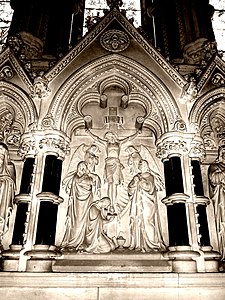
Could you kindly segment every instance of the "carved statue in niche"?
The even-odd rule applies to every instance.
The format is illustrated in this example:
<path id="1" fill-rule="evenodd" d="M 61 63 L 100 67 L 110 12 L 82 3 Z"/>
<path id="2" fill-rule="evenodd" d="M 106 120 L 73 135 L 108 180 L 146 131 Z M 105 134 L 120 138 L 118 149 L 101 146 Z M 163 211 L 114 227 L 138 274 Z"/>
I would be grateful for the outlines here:
<path id="1" fill-rule="evenodd" d="M 8 229 L 8 223 L 11 212 L 12 211 L 14 195 L 15 191 L 15 168 L 13 164 L 10 160 L 7 145 L 1 142 L 0 143 L 0 243 L 1 243 L 3 236 Z"/>
<path id="2" fill-rule="evenodd" d="M 14 145 L 18 146 L 20 141 L 21 133 L 20 129 L 15 124 L 15 120 L 14 115 L 8 108 L 2 107 L 4 108 L 0 108 L 0 141 L 5 143 L 9 145 Z"/>
<path id="3" fill-rule="evenodd" d="M 99 176 L 90 172 L 87 162 L 82 161 L 78 163 L 77 171 L 71 173 L 65 178 L 63 183 L 65 186 L 67 192 L 70 191 L 69 203 L 68 208 L 66 224 L 66 232 L 62 244 L 62 248 L 68 248 L 72 250 L 83 251 L 94 253 L 105 253 L 115 249 L 114 243 L 106 234 L 103 230 L 103 226 L 104 222 L 110 222 L 114 217 L 114 211 L 110 199 L 105 197 L 102 199 L 95 200 L 95 193 L 100 196 L 99 192 L 100 180 Z"/>
<path id="4" fill-rule="evenodd" d="M 122 139 L 118 138 L 116 133 L 112 131 L 105 132 L 104 138 L 101 138 L 90 131 L 90 129 L 86 129 L 90 136 L 97 141 L 103 145 L 104 145 L 107 156 L 105 160 L 104 175 L 104 179 L 108 185 L 108 196 L 111 200 L 114 206 L 116 204 L 117 198 L 117 191 L 118 187 L 123 181 L 123 175 L 122 170 L 124 167 L 120 161 L 120 155 L 121 145 L 127 142 L 133 140 L 137 136 L 140 131 L 138 130 L 132 135 Z"/>
<path id="5" fill-rule="evenodd" d="M 218 155 L 217 159 L 210 165 L 208 172 L 210 187 L 210 195 L 214 205 L 215 216 L 216 220 L 216 226 L 218 234 L 219 246 L 220 251 L 224 260 L 225 256 L 225 145 L 224 145 L 219 148 Z"/>
<path id="6" fill-rule="evenodd" d="M 130 212 L 130 230 L 131 236 L 130 245 L 130 249 L 133 250 L 145 252 L 156 251 L 165 249 L 162 237 L 161 227 L 159 217 L 159 213 L 157 201 L 157 190 L 161 190 L 164 186 L 160 175 L 151 170 L 147 161 L 140 159 L 138 164 L 138 168 L 139 172 L 133 178 L 128 185 L 128 193 L 131 201 Z"/>

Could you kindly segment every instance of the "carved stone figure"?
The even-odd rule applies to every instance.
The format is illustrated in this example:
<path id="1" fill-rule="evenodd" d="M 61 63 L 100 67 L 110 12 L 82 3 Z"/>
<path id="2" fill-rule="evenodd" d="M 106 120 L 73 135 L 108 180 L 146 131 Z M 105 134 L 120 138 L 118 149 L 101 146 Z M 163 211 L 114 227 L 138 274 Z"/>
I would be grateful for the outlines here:
<path id="1" fill-rule="evenodd" d="M 162 238 L 161 233 L 161 228 L 159 220 L 159 214 L 157 202 L 157 190 L 156 181 L 153 173 L 150 169 L 147 160 L 140 160 L 138 168 L 140 172 L 136 174 L 128 185 L 128 193 L 131 201 L 130 214 L 130 232 L 131 236 L 130 245 L 130 250 L 134 249 L 138 251 L 146 252 L 155 251 L 161 250 L 165 248 Z"/>
<path id="2" fill-rule="evenodd" d="M 4 143 L 0 142 L 0 243 L 4 234 L 8 229 L 8 223 L 10 214 L 13 206 L 13 202 L 15 190 L 15 170 L 14 166 L 12 162 L 10 162 L 8 150 L 7 146 Z"/>
<path id="3" fill-rule="evenodd" d="M 130 169 L 130 173 L 133 175 L 137 174 L 139 170 L 138 169 L 139 163 L 142 158 L 140 154 L 140 151 L 133 146 L 131 145 L 126 148 L 126 152 L 127 152 L 129 157 L 128 158 L 127 163 Z"/>
<path id="4" fill-rule="evenodd" d="M 115 250 L 116 246 L 112 239 L 108 237 L 103 227 L 105 224 L 113 220 L 115 216 L 114 209 L 111 205 L 111 201 L 107 196 L 101 199 L 96 201 L 89 205 L 88 212 L 88 225 L 86 231 L 85 242 L 83 245 L 83 251 L 90 253 L 106 253 Z"/>
<path id="5" fill-rule="evenodd" d="M 116 204 L 117 195 L 117 191 L 118 185 L 122 183 L 123 182 L 123 178 L 122 169 L 125 167 L 121 164 L 120 159 L 120 155 L 121 145 L 133 139 L 138 135 L 139 131 L 137 131 L 132 135 L 122 139 L 118 139 L 117 135 L 114 131 L 109 131 L 105 133 L 104 138 L 101 138 L 94 134 L 88 129 L 85 130 L 90 134 L 91 137 L 101 143 L 105 147 L 107 158 L 106 156 L 105 163 L 104 174 L 105 182 L 107 182 L 108 186 L 108 196 L 111 200 L 114 206 L 115 202 Z"/>
<path id="6" fill-rule="evenodd" d="M 88 217 L 88 209 L 89 205 L 93 202 L 93 188 L 96 183 L 93 177 L 89 174 L 86 163 L 82 161 L 78 164 L 76 172 L 68 175 L 64 180 L 63 184 L 65 184 L 66 190 L 70 189 L 70 194 L 69 201 L 67 217 L 67 229 L 64 237 L 63 244 L 69 247 L 74 247 L 77 251 L 84 241 L 85 237 Z"/>
<path id="7" fill-rule="evenodd" d="M 210 195 L 214 205 L 215 214 L 217 231 L 218 232 L 219 248 L 223 258 L 225 258 L 225 146 L 221 146 L 223 147 L 220 147 L 218 153 L 218 157 L 210 166 L 208 172 L 209 179 L 210 185 Z"/>

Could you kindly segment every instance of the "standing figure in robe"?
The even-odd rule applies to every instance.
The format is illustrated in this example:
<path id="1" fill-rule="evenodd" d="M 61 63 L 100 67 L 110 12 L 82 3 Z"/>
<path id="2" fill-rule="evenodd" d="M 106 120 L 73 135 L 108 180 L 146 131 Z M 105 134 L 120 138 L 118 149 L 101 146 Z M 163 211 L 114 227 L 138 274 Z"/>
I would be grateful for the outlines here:
<path id="1" fill-rule="evenodd" d="M 218 153 L 218 157 L 210 166 L 208 172 L 210 187 L 210 195 L 214 205 L 215 216 L 216 220 L 216 225 L 218 236 L 219 245 L 219 249 L 223 259 L 225 258 L 225 146 L 221 146 L 219 149 Z"/>
<path id="2" fill-rule="evenodd" d="M 10 215 L 12 210 L 14 197 L 15 193 L 15 170 L 14 166 L 12 162 L 10 162 L 8 150 L 7 146 L 4 143 L 0 142 L 0 245 L 4 234 L 8 229 L 8 223 Z"/>
<path id="3" fill-rule="evenodd" d="M 67 191 L 70 190 L 69 203 L 68 207 L 67 216 L 66 231 L 63 239 L 62 246 L 64 248 L 66 247 L 75 249 L 76 250 L 82 249 L 82 245 L 85 239 L 86 229 L 88 222 L 89 205 L 94 201 L 94 195 L 95 191 L 100 183 L 100 178 L 96 174 L 92 175 L 89 171 L 86 162 L 82 161 L 78 163 L 77 170 L 75 173 L 70 174 L 64 179 L 64 183 Z"/>
<path id="4" fill-rule="evenodd" d="M 128 185 L 128 194 L 130 198 L 131 202 L 130 213 L 130 232 L 131 236 L 129 249 L 139 251 L 145 252 L 156 251 L 165 249 L 162 237 L 157 200 L 157 192 L 156 181 L 154 177 L 155 172 L 151 172 L 147 160 L 140 160 L 138 168 L 140 172 L 136 174 Z"/>
<path id="5" fill-rule="evenodd" d="M 106 152 L 107 158 L 106 156 L 105 162 L 104 175 L 105 181 L 108 185 L 108 190 L 107 195 L 111 200 L 113 205 L 116 204 L 118 185 L 124 182 L 122 170 L 124 167 L 120 161 L 120 152 L 122 144 L 132 140 L 138 135 L 139 131 L 137 131 L 132 135 L 122 139 L 118 138 L 116 133 L 112 131 L 105 132 L 104 138 L 101 138 L 90 131 L 90 129 L 86 129 L 92 138 L 96 140 L 100 143 L 104 145 Z"/>

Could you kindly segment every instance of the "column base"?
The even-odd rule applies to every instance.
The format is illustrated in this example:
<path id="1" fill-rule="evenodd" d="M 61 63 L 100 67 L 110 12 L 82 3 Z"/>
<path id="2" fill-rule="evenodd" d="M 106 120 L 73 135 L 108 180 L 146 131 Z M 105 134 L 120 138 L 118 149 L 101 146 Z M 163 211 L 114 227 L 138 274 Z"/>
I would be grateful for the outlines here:
<path id="1" fill-rule="evenodd" d="M 202 250 L 204 254 L 205 266 L 205 272 L 219 272 L 219 261 L 221 258 L 221 254 L 219 252 L 215 251 L 213 251 L 212 246 L 204 246 L 200 248 Z"/>
<path id="2" fill-rule="evenodd" d="M 55 246 L 43 245 L 34 245 L 33 249 L 26 252 L 25 251 L 25 255 L 31 257 L 27 260 L 26 271 L 29 272 L 52 272 L 52 264 L 54 260 L 56 257 L 61 255 L 56 251 L 56 247 Z"/>
<path id="3" fill-rule="evenodd" d="M 191 246 L 178 246 L 174 247 L 169 247 L 169 251 L 166 255 L 171 261 L 172 268 L 172 272 L 181 273 L 193 273 L 197 272 L 197 266 L 196 261 L 195 259 L 200 256 L 200 253 L 196 251 L 191 250 Z"/>
<path id="4" fill-rule="evenodd" d="M 14 271 L 18 271 L 20 254 L 21 251 L 23 246 L 21 245 L 10 245 L 8 250 L 5 250 L 1 253 L 2 257 L 2 267 L 1 265 L 2 271 L 7 271 L 9 272 Z"/>

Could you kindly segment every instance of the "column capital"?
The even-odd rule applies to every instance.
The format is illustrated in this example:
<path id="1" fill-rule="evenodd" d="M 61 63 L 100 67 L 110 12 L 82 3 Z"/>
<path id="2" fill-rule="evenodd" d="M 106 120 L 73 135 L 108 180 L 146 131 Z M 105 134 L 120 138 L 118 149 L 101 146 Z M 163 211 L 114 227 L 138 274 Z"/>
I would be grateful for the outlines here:
<path id="1" fill-rule="evenodd" d="M 190 158 L 195 158 L 201 160 L 203 160 L 205 156 L 205 149 L 203 140 L 200 136 L 195 134 L 196 133 L 188 133 L 182 132 L 172 131 L 164 134 L 157 140 L 156 144 L 157 148 L 157 152 L 156 154 L 158 158 L 163 159 L 161 160 L 167 159 L 172 156 L 182 156 L 185 152 L 185 154 L 189 155 Z"/>
<path id="2" fill-rule="evenodd" d="M 28 156 L 34 157 L 38 152 L 42 152 L 55 155 L 63 160 L 67 154 L 68 156 L 70 149 L 70 140 L 68 136 L 64 133 L 60 131 L 56 130 L 33 130 L 24 134 L 21 138 L 21 142 L 19 150 L 19 154 L 23 157 L 30 157 Z"/>
<path id="3" fill-rule="evenodd" d="M 182 132 L 171 131 L 164 134 L 157 140 L 156 144 L 157 148 L 157 152 L 156 153 L 157 157 L 163 160 L 168 158 L 172 156 L 181 156 L 184 152 L 188 152 L 188 144 L 184 133 Z"/>

